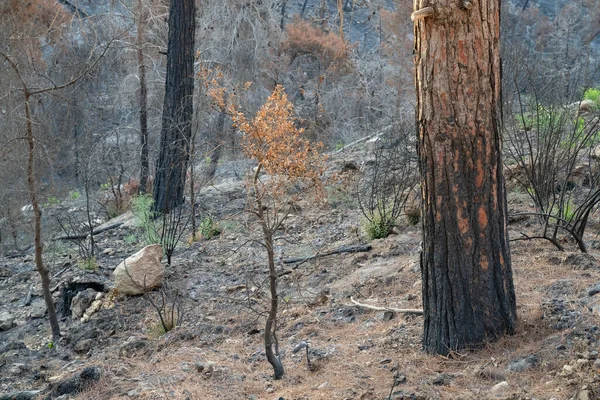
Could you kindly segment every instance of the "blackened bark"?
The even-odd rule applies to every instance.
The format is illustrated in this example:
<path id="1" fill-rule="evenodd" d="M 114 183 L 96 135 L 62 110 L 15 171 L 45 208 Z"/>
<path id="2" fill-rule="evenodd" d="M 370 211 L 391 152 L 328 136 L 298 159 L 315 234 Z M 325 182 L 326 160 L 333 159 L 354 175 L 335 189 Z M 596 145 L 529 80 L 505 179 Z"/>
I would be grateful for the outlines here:
<path id="1" fill-rule="evenodd" d="M 500 127 L 501 87 L 499 47 L 500 23 L 500 0 L 471 3 L 467 1 L 441 0 L 436 2 L 435 15 L 415 20 L 415 49 L 418 146 L 423 204 L 423 249 L 421 257 L 424 315 L 424 347 L 427 352 L 446 355 L 455 350 L 477 346 L 514 330 L 516 318 L 516 307 L 507 230 L 507 210 L 505 186 L 503 177 Z"/>
<path id="2" fill-rule="evenodd" d="M 137 46 L 138 68 L 140 87 L 139 99 L 140 105 L 139 115 L 140 125 L 140 178 L 139 193 L 147 193 L 147 184 L 149 172 L 148 140 L 147 103 L 147 89 L 146 70 L 143 50 L 144 40 L 144 36 L 145 20 L 143 11 L 142 0 L 137 0 L 138 15 L 137 30 Z"/>
<path id="3" fill-rule="evenodd" d="M 191 125 L 193 110 L 194 66 L 195 5 L 195 0 L 172 0 L 170 8 L 166 79 L 161 138 L 160 152 L 157 164 L 153 195 L 155 211 L 166 213 L 183 202 L 187 165 L 190 157 Z"/>

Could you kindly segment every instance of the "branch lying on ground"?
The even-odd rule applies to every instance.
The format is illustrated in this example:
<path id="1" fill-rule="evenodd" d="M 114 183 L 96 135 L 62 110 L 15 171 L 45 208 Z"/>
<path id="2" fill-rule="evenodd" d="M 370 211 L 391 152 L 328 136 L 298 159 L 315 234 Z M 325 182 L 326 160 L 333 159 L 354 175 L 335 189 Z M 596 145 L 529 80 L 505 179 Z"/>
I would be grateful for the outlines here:
<path id="1" fill-rule="evenodd" d="M 303 257 L 291 258 L 283 260 L 284 265 L 285 264 L 302 263 L 310 260 L 318 258 L 336 254 L 348 253 L 365 252 L 370 251 L 373 247 L 370 245 L 356 245 L 352 246 L 345 246 L 338 248 L 338 249 L 323 253 L 317 253 L 313 255 L 307 257 Z"/>
<path id="2" fill-rule="evenodd" d="M 398 313 L 410 314 L 423 315 L 423 309 L 402 309 L 392 308 L 386 307 L 376 306 L 360 303 L 352 297 L 350 297 L 351 302 L 356 306 L 363 308 L 379 311 L 388 311 Z"/>
<path id="3" fill-rule="evenodd" d="M 66 235 L 54 238 L 51 240 L 69 240 L 84 239 L 90 234 L 88 233 L 84 233 L 82 234 Z M 94 229 L 93 231 L 93 235 L 96 235 L 102 233 L 106 231 L 120 227 L 124 223 L 122 222 L 116 222 L 118 223 L 111 224 L 99 229 Z"/>

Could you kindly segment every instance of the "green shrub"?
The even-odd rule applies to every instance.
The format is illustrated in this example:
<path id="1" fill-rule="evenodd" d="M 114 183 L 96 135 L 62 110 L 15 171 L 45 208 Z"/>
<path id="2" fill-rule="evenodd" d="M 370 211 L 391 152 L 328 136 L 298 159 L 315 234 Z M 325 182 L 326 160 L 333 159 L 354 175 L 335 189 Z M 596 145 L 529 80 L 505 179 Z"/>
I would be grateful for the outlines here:
<path id="1" fill-rule="evenodd" d="M 93 271 L 97 270 L 99 266 L 95 257 L 89 257 L 91 258 L 86 258 L 78 260 L 78 265 L 80 269 L 87 271 Z"/>
<path id="2" fill-rule="evenodd" d="M 362 226 L 365 234 L 369 240 L 380 239 L 389 236 L 396 224 L 396 219 L 392 215 L 391 211 L 381 211 L 381 208 L 374 211 L 372 218 L 368 219 L 365 217 L 362 221 Z"/>
<path id="3" fill-rule="evenodd" d="M 147 194 L 143 194 L 134 197 L 131 199 L 130 206 L 133 213 L 138 218 L 138 226 L 142 228 L 143 235 L 143 239 L 146 245 L 161 243 L 161 239 L 155 225 L 156 214 L 153 210 L 153 206 L 154 202 L 151 195 Z"/>
<path id="4" fill-rule="evenodd" d="M 81 195 L 79 191 L 75 190 L 74 191 L 70 191 L 69 196 L 71 200 L 77 200 Z"/>
<path id="5" fill-rule="evenodd" d="M 124 235 L 123 240 L 126 244 L 131 245 L 135 244 L 137 241 L 137 239 L 135 235 L 133 234 L 129 234 L 125 236 Z"/>
<path id="6" fill-rule="evenodd" d="M 221 229 L 218 224 L 214 221 L 212 217 L 208 216 L 201 221 L 198 232 L 201 237 L 208 240 L 221 234 Z"/>
<path id="7" fill-rule="evenodd" d="M 584 92 L 583 99 L 586 100 L 590 100 L 594 102 L 596 106 L 597 110 L 598 109 L 600 108 L 600 89 L 596 88 L 589 88 Z"/>

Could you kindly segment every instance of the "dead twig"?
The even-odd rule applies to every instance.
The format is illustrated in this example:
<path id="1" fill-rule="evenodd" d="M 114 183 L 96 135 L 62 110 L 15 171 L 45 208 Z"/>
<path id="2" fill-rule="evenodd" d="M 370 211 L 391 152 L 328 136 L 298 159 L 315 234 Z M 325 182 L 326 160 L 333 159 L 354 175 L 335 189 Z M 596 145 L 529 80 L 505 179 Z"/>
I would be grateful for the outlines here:
<path id="1" fill-rule="evenodd" d="M 423 309 L 401 309 L 386 307 L 376 306 L 360 303 L 352 297 L 350 297 L 351 302 L 356 306 L 363 308 L 379 311 L 388 311 L 398 313 L 408 314 L 423 315 Z"/>
<path id="2" fill-rule="evenodd" d="M 291 258 L 282 260 L 283 264 L 302 263 L 318 258 L 338 254 L 347 253 L 366 252 L 371 250 L 373 246 L 366 244 L 368 245 L 364 245 L 344 246 L 339 248 L 328 252 L 322 253 L 317 253 L 310 256 L 304 257 Z"/>

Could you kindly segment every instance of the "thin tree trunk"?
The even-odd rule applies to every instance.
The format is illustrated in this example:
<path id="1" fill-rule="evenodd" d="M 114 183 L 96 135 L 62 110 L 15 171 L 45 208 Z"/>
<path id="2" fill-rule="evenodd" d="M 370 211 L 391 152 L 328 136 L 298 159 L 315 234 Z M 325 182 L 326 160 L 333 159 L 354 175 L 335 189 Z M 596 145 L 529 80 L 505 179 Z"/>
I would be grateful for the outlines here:
<path id="1" fill-rule="evenodd" d="M 506 194 L 502 168 L 501 133 L 501 78 L 499 50 L 500 20 L 500 0 L 476 2 L 476 6 L 469 9 L 470 1 L 441 0 L 436 3 L 435 14 L 415 19 L 415 49 L 418 147 L 423 205 L 423 250 L 421 256 L 424 314 L 424 347 L 427 352 L 446 355 L 455 350 L 483 344 L 515 329 L 516 307 L 508 239 Z"/>
<path id="2" fill-rule="evenodd" d="M 167 57 L 167 66 L 160 150 L 159 157 L 157 161 L 156 176 L 153 195 L 155 211 L 166 213 L 183 203 L 183 198 L 191 138 L 191 124 L 193 112 L 194 64 L 195 0 L 171 0 L 169 23 L 169 37 Z"/>
<path id="3" fill-rule="evenodd" d="M 285 28 L 285 14 L 286 10 L 287 0 L 282 0 L 281 13 L 281 17 L 280 26 L 281 30 L 284 30 Z"/>
<path id="4" fill-rule="evenodd" d="M 140 88 L 139 96 L 140 108 L 139 112 L 140 126 L 140 178 L 139 193 L 147 193 L 147 184 L 149 172 L 148 135 L 148 123 L 147 119 L 148 99 L 147 101 L 148 94 L 145 63 L 143 50 L 145 21 L 143 13 L 143 9 L 142 0 L 137 0 L 138 15 L 137 30 L 137 38 L 136 42 L 137 46 L 138 69 Z"/>
<path id="5" fill-rule="evenodd" d="M 34 168 L 35 162 L 35 139 L 33 133 L 33 128 L 29 101 L 30 97 L 29 90 L 24 88 L 24 101 L 26 121 L 26 135 L 28 146 L 28 155 L 27 178 L 29 194 L 34 214 L 34 243 L 35 261 L 36 267 L 41 279 L 43 295 L 48 313 L 51 327 L 53 343 L 57 344 L 60 339 L 61 335 L 53 298 L 50 289 L 50 281 L 49 272 L 43 262 L 43 246 L 41 238 L 41 218 L 42 214 L 37 197 L 37 185 Z"/>
<path id="6" fill-rule="evenodd" d="M 308 1 L 309 0 L 304 0 L 301 10 L 300 14 L 300 18 L 302 18 L 306 8 Z"/>
<path id="7" fill-rule="evenodd" d="M 279 356 L 277 342 L 275 334 L 277 321 L 278 303 L 277 280 L 278 276 L 276 271 L 273 242 L 273 233 L 268 224 L 264 211 L 261 194 L 258 187 L 258 177 L 262 166 L 260 163 L 255 173 L 253 182 L 256 205 L 255 210 L 261 225 L 263 233 L 264 243 L 267 251 L 268 259 L 270 299 L 270 307 L 266 322 L 264 335 L 265 353 L 268 361 L 274 369 L 274 379 L 280 379 L 284 374 L 284 369 Z"/>
<path id="8" fill-rule="evenodd" d="M 327 0 L 321 0 L 320 12 L 320 16 L 321 24 L 324 25 L 325 25 L 326 21 L 325 17 L 326 17 L 327 4 Z"/>

